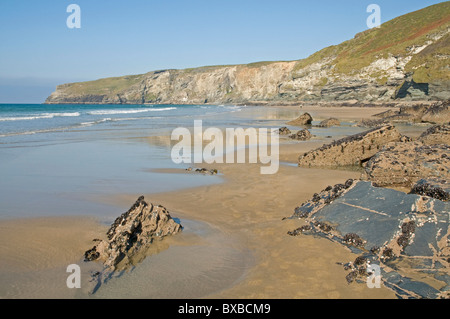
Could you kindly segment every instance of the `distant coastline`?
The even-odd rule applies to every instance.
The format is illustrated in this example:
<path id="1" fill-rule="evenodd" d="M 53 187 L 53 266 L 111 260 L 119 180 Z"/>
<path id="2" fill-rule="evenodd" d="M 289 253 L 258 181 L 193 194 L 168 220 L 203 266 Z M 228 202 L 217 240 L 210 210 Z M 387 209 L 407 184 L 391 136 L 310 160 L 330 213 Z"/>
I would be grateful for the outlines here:
<path id="1" fill-rule="evenodd" d="M 378 28 L 370 29 L 358 34 L 353 38 L 340 44 L 328 47 L 303 60 L 263 62 L 238 65 L 220 65 L 178 70 L 174 69 L 154 71 L 143 74 L 101 79 L 94 81 L 60 84 L 44 103 L 115 104 L 244 104 L 260 102 L 277 104 L 299 102 L 309 103 L 338 101 L 343 103 L 356 101 L 362 103 L 390 103 L 400 101 L 441 101 L 450 99 L 450 81 L 448 69 L 448 59 L 450 28 L 450 2 L 446 1 L 396 18 L 383 24 Z"/>

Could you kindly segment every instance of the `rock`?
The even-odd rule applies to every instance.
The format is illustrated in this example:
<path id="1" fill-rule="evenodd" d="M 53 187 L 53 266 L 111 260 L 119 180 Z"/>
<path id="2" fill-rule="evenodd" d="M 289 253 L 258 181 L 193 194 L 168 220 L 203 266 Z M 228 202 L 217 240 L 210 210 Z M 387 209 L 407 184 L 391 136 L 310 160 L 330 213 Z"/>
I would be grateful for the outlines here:
<path id="1" fill-rule="evenodd" d="M 167 210 L 161 206 L 156 206 L 146 202 L 142 195 L 128 211 L 116 219 L 107 233 L 107 239 L 100 241 L 95 247 L 85 252 L 85 261 L 91 261 L 98 260 L 104 264 L 105 268 L 111 271 L 126 269 L 140 262 L 147 256 L 147 252 L 154 240 L 160 240 L 168 236 L 176 234 L 182 230 L 182 226 L 174 221 Z"/>
<path id="2" fill-rule="evenodd" d="M 449 288 L 450 279 L 448 275 L 450 250 L 448 239 L 450 235 L 449 220 L 450 203 L 433 198 L 405 193 L 390 189 L 374 187 L 370 182 L 350 180 L 346 183 L 328 187 L 297 208 L 290 219 L 302 218 L 305 225 L 289 234 L 294 236 L 311 235 L 319 236 L 343 245 L 360 256 L 353 262 L 345 265 L 345 269 L 350 272 L 346 280 L 353 282 L 360 278 L 365 282 L 369 273 L 368 264 L 380 267 L 382 283 L 402 298 L 440 298 Z M 332 225 L 331 229 L 320 227 L 325 224 Z M 411 279 L 411 273 L 418 274 Z M 435 281 L 433 287 L 428 284 Z M 330 260 L 330 264 L 337 262 Z"/>
<path id="3" fill-rule="evenodd" d="M 362 120 L 355 125 L 359 127 L 376 128 L 382 126 L 390 125 L 392 124 L 388 121 L 384 119 L 364 119 Z"/>
<path id="4" fill-rule="evenodd" d="M 417 142 L 399 143 L 392 143 L 388 145 L 367 162 L 363 176 L 364 180 L 372 181 L 376 185 L 380 187 L 402 187 L 411 188 L 415 183 L 421 179 L 433 177 L 446 180 L 450 180 L 450 146 L 441 144 L 435 145 L 426 145 L 416 141 Z"/>
<path id="5" fill-rule="evenodd" d="M 443 125 L 450 123 L 450 118 L 449 101 L 440 101 L 429 104 L 417 103 L 401 106 L 399 111 L 390 110 L 373 116 L 378 118 L 376 119 L 366 119 L 361 121 L 356 125 L 364 127 L 374 127 L 382 124 L 399 122 L 404 123 L 430 123 Z"/>
<path id="6" fill-rule="evenodd" d="M 195 169 L 191 167 L 185 170 L 189 172 L 194 172 L 203 174 L 216 175 L 218 174 L 218 170 L 216 169 L 211 169 L 201 168 Z"/>
<path id="7" fill-rule="evenodd" d="M 445 124 L 449 124 L 450 118 L 449 101 L 441 101 L 437 102 L 425 104 L 423 103 L 414 103 L 401 106 L 399 111 L 390 110 L 373 116 L 378 118 L 376 119 L 365 119 L 359 122 L 356 126 L 365 127 L 375 127 L 381 125 L 385 125 L 389 123 L 422 123 Z"/>
<path id="8" fill-rule="evenodd" d="M 448 181 L 443 179 L 437 178 L 427 178 L 420 180 L 415 184 L 411 190 L 410 194 L 414 194 L 419 195 L 431 197 L 443 201 L 450 201 L 450 185 Z"/>
<path id="9" fill-rule="evenodd" d="M 318 149 L 309 152 L 299 157 L 298 165 L 302 167 L 335 167 L 359 165 L 368 160 L 381 150 L 383 146 L 390 142 L 397 141 L 401 141 L 405 139 L 393 126 L 388 125 L 370 130 L 362 133 L 347 137 L 329 144 L 325 145 Z"/>
<path id="10" fill-rule="evenodd" d="M 328 187 L 323 191 L 319 194 L 314 194 L 311 200 L 304 203 L 300 206 L 295 209 L 294 217 L 299 218 L 306 218 L 323 208 L 327 205 L 331 203 L 337 198 L 343 195 L 347 190 L 351 188 L 356 181 L 350 179 L 344 184 L 338 184 L 333 187 L 331 186 Z"/>
<path id="11" fill-rule="evenodd" d="M 430 105 L 425 104 L 421 104 L 410 106 L 405 106 L 400 108 L 399 115 L 408 115 L 412 117 L 415 122 L 424 122 L 438 124 L 446 124 L 450 122 L 450 118 L 449 101 L 440 101 L 434 103 Z"/>
<path id="12" fill-rule="evenodd" d="M 447 101 L 442 101 L 434 103 L 434 104 L 427 108 L 425 110 L 421 116 L 421 121 L 424 122 L 438 124 L 449 124 L 450 122 L 450 110 L 449 108 L 450 104 L 450 100 L 445 100 Z"/>
<path id="13" fill-rule="evenodd" d="M 312 227 L 308 225 L 307 225 L 300 227 L 293 231 L 289 231 L 288 234 L 289 235 L 294 237 L 304 233 L 312 230 Z"/>
<path id="14" fill-rule="evenodd" d="M 340 126 L 341 124 L 339 120 L 335 118 L 331 118 L 326 120 L 325 120 L 321 122 L 318 126 L 319 127 L 326 128 L 336 126 Z"/>
<path id="15" fill-rule="evenodd" d="M 387 111 L 373 115 L 373 117 L 382 118 L 380 119 L 389 118 L 387 117 L 398 115 L 398 111 L 394 110 L 389 110 Z"/>
<path id="16" fill-rule="evenodd" d="M 301 141 L 305 141 L 310 139 L 314 136 L 307 130 L 305 129 L 300 131 L 299 131 L 295 134 L 290 135 L 290 138 L 296 140 Z"/>
<path id="17" fill-rule="evenodd" d="M 279 132 L 279 135 L 289 135 L 293 133 L 286 127 L 281 127 L 283 128 L 280 128 L 278 132 Z"/>
<path id="18" fill-rule="evenodd" d="M 313 119 L 309 113 L 305 113 L 296 119 L 287 123 L 288 125 L 297 126 L 311 125 L 313 120 Z"/>
<path id="19" fill-rule="evenodd" d="M 446 124 L 448 125 L 437 125 L 430 128 L 419 137 L 419 141 L 423 142 L 422 143 L 427 145 L 442 144 L 450 145 L 450 125 Z"/>

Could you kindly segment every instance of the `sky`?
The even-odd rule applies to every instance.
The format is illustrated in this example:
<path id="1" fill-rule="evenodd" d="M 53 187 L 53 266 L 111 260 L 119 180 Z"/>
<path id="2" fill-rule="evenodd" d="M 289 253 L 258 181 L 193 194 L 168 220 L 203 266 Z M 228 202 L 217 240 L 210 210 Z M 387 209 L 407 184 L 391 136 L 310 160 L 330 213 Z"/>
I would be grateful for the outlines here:
<path id="1" fill-rule="evenodd" d="M 0 0 L 0 103 L 42 103 L 58 84 L 91 80 L 107 77 L 146 73 L 153 70 L 188 68 L 209 65 L 242 64 L 261 61 L 296 60 L 304 58 L 325 47 L 353 38 L 355 34 L 368 29 L 366 21 L 371 13 L 367 13 L 367 7 L 371 4 L 378 4 L 381 9 L 381 22 L 386 22 L 398 16 L 441 2 L 430 0 L 316 0 L 312 1 L 292 0 L 133 0 L 122 1 L 80 0 Z M 67 13 L 67 6 L 77 4 L 81 10 L 80 19 L 82 28 L 69 28 L 66 22 L 72 12 Z"/>

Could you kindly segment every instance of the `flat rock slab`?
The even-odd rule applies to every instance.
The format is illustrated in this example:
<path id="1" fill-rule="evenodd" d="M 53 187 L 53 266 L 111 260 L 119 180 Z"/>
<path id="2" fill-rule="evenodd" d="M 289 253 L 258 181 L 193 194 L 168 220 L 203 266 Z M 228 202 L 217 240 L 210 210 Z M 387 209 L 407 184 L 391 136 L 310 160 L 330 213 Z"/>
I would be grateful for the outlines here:
<path id="1" fill-rule="evenodd" d="M 313 234 L 322 236 L 351 248 L 354 252 L 362 254 L 363 259 L 379 265 L 382 270 L 382 280 L 386 286 L 393 289 L 399 297 L 414 298 L 428 298 L 449 297 L 450 281 L 449 272 L 450 268 L 449 227 L 450 203 L 427 197 L 404 193 L 390 189 L 374 187 L 371 182 L 357 181 L 348 181 L 347 183 L 328 188 L 297 208 L 293 218 L 304 218 L 309 224 L 290 235 Z M 440 289 L 430 285 L 431 281 L 440 283 Z M 364 262 L 363 267 L 367 266 Z"/>

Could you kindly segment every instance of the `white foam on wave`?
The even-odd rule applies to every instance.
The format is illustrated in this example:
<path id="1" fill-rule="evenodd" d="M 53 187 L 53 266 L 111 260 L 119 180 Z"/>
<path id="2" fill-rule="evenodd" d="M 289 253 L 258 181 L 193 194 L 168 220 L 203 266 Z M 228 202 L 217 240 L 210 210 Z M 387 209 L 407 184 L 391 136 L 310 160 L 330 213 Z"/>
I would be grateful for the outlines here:
<path id="1" fill-rule="evenodd" d="M 0 122 L 13 121 L 24 121 L 29 120 L 46 119 L 50 119 L 56 117 L 76 117 L 80 116 L 80 112 L 74 112 L 72 113 L 45 113 L 38 115 L 33 115 L 18 117 L 2 117 L 0 118 Z"/>
<path id="2" fill-rule="evenodd" d="M 166 108 L 155 108 L 137 109 L 133 109 L 125 110 L 127 109 L 119 110 L 101 110 L 88 112 L 89 115 L 108 115 L 129 114 L 133 114 L 151 112 L 158 112 L 174 110 L 177 108 L 175 107 L 170 107 Z"/>
<path id="3" fill-rule="evenodd" d="M 92 126 L 97 124 L 106 123 L 104 122 L 114 121 L 110 118 L 105 118 L 97 121 L 85 122 L 84 122 L 80 124 L 81 127 L 85 127 Z"/>

